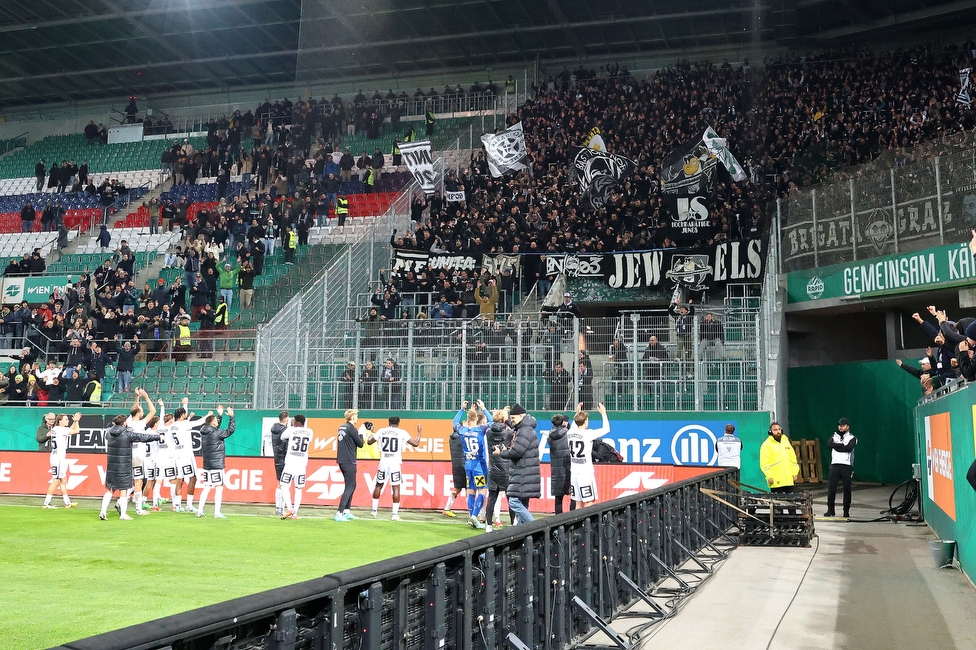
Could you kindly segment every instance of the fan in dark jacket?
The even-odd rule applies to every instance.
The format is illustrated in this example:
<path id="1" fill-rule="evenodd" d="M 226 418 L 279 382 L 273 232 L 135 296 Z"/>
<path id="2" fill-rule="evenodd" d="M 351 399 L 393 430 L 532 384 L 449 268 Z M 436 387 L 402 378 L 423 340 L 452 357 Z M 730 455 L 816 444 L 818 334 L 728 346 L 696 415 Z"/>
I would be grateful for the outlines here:
<path id="1" fill-rule="evenodd" d="M 487 521 L 486 532 L 491 532 L 492 526 L 500 527 L 501 523 L 498 517 L 494 516 L 497 501 L 500 494 L 508 489 L 511 461 L 500 456 L 493 456 L 489 464 L 488 487 L 488 500 L 485 512 Z M 486 445 L 491 449 L 502 448 L 506 449 L 511 446 L 514 432 L 506 423 L 507 411 L 495 411 L 492 423 L 486 433 Z M 515 523 L 515 515 L 510 512 L 511 524 Z"/>
<path id="2" fill-rule="evenodd" d="M 107 461 L 107 470 L 105 476 L 105 485 L 106 491 L 103 496 L 99 518 L 107 521 L 107 509 L 114 492 L 120 492 L 118 501 L 121 520 L 132 520 L 126 513 L 130 492 L 133 486 L 132 444 L 139 442 L 145 443 L 159 440 L 159 435 L 137 433 L 125 425 L 127 415 L 118 415 L 113 420 L 113 426 L 106 431 Z"/>
<path id="3" fill-rule="evenodd" d="M 216 415 L 208 415 L 200 429 L 201 453 L 203 460 L 204 483 L 196 512 L 196 517 L 205 517 L 204 508 L 211 487 L 215 487 L 214 508 L 214 519 L 221 519 L 226 518 L 220 511 L 222 500 L 224 478 L 225 458 L 226 453 L 224 440 L 235 433 L 235 421 L 233 408 L 228 408 L 227 413 L 229 420 L 228 426 L 224 429 L 219 428 L 224 412 L 224 406 L 219 404 Z"/>
<path id="4" fill-rule="evenodd" d="M 539 443 L 536 431 L 537 422 L 535 418 L 527 414 L 523 406 L 516 404 L 511 408 L 510 417 L 515 430 L 512 446 L 507 449 L 496 450 L 494 453 L 513 462 L 509 474 L 509 484 L 506 492 L 509 502 L 511 512 L 518 518 L 519 523 L 527 523 L 535 520 L 528 508 L 530 498 L 541 498 L 541 480 Z"/>
<path id="5" fill-rule="evenodd" d="M 557 414 L 552 417 L 551 421 L 553 425 L 548 437 L 550 452 L 551 478 L 551 490 L 555 500 L 555 514 L 563 513 L 563 498 L 570 494 L 571 473 L 570 475 L 571 458 L 567 435 L 568 431 L 566 415 Z M 570 510 L 575 510 L 575 501 L 570 499 Z"/>

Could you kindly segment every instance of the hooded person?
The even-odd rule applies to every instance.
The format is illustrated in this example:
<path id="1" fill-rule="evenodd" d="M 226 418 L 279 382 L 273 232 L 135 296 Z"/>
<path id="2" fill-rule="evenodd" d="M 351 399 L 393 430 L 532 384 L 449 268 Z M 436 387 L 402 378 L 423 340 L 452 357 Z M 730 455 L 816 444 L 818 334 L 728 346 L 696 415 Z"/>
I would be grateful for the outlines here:
<path id="1" fill-rule="evenodd" d="M 563 513 L 563 498 L 570 494 L 571 474 L 571 455 L 567 437 L 568 429 L 566 416 L 557 413 L 551 419 L 552 428 L 549 433 L 548 438 L 550 453 L 551 481 L 551 491 L 555 501 L 555 514 Z M 574 510 L 576 502 L 570 499 L 570 510 Z"/>
<path id="2" fill-rule="evenodd" d="M 133 487 L 132 444 L 159 441 L 159 434 L 137 433 L 125 425 L 127 415 L 117 415 L 113 421 L 113 425 L 106 431 L 107 465 L 104 481 L 106 491 L 103 496 L 99 518 L 107 521 L 107 508 L 114 493 L 119 492 L 118 502 L 121 520 L 133 520 L 126 512 L 130 494 Z"/>
<path id="3" fill-rule="evenodd" d="M 486 532 L 491 532 L 493 528 L 501 528 L 499 508 L 495 505 L 499 503 L 499 496 L 508 489 L 511 461 L 495 455 L 489 464 L 488 485 L 488 501 L 486 511 Z M 486 443 L 489 449 L 510 447 L 514 436 L 514 431 L 507 425 L 508 413 L 507 408 L 493 413 L 493 420 L 486 433 Z M 514 515 L 510 514 L 512 524 L 515 520 Z"/>
<path id="4" fill-rule="evenodd" d="M 211 488 L 215 488 L 214 519 L 221 519 L 226 518 L 221 512 L 221 508 L 223 492 L 226 449 L 224 441 L 235 433 L 235 420 L 233 407 L 226 410 L 229 420 L 227 427 L 221 430 L 220 426 L 224 411 L 224 406 L 219 404 L 216 415 L 208 415 L 200 429 L 201 453 L 203 460 L 203 471 L 204 481 L 196 512 L 196 517 L 204 517 L 205 504 Z"/>
<path id="5" fill-rule="evenodd" d="M 528 509 L 530 498 L 541 498 L 541 479 L 539 441 L 536 431 L 537 421 L 533 416 L 527 414 L 525 408 L 519 404 L 515 404 L 510 411 L 510 418 L 515 431 L 511 448 L 505 449 L 497 449 L 492 453 L 504 459 L 510 460 L 512 464 L 509 474 L 509 485 L 506 491 L 511 512 L 515 514 L 519 523 L 527 523 L 535 520 Z"/>

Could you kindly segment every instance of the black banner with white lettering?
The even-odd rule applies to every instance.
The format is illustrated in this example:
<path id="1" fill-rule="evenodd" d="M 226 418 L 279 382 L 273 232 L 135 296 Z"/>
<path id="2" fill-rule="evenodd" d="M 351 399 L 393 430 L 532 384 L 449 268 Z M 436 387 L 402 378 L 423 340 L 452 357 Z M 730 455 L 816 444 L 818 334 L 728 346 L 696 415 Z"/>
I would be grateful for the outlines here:
<path id="1" fill-rule="evenodd" d="M 712 238 L 714 232 L 709 213 L 710 205 L 715 194 L 717 166 L 718 159 L 709 152 L 702 139 L 684 143 L 663 160 L 661 166 L 662 190 L 665 197 L 670 223 L 668 234 L 672 240 L 683 241 Z"/>
<path id="2" fill-rule="evenodd" d="M 576 148 L 570 168 L 572 181 L 578 184 L 582 196 L 585 200 L 583 205 L 593 210 L 598 210 L 604 207 L 610 198 L 612 191 L 632 174 L 636 167 L 633 161 L 625 157 L 585 147 Z"/>
<path id="3" fill-rule="evenodd" d="M 547 274 L 565 273 L 569 277 L 600 277 L 611 289 L 655 288 L 670 289 L 678 284 L 691 291 L 714 291 L 723 289 L 727 283 L 761 282 L 765 272 L 767 249 L 766 237 L 720 243 L 705 247 L 604 254 L 588 254 L 548 255 L 546 269 Z"/>

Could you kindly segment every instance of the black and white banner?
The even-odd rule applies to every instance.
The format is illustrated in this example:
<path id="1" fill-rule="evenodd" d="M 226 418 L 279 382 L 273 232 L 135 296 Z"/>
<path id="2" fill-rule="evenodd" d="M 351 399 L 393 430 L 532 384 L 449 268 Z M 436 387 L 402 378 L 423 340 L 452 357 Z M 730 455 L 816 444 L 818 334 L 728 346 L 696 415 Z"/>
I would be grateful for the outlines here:
<path id="1" fill-rule="evenodd" d="M 521 122 L 519 122 L 496 134 L 482 134 L 481 139 L 486 151 L 489 170 L 493 177 L 498 178 L 507 173 L 520 171 L 527 168 L 528 162 L 524 135 Z"/>
<path id="2" fill-rule="evenodd" d="M 435 193 L 435 176 L 433 168 L 431 152 L 431 144 L 429 140 L 423 140 L 418 142 L 400 143 L 399 147 L 401 152 L 403 161 L 425 193 L 429 197 Z"/>
<path id="3" fill-rule="evenodd" d="M 462 189 L 462 191 L 445 191 L 445 198 L 447 202 L 463 202 L 467 199 L 465 197 L 465 193 Z"/>
<path id="4" fill-rule="evenodd" d="M 480 265 L 480 261 L 477 256 L 458 254 L 438 254 L 421 251 L 415 251 L 393 250 L 393 272 L 401 274 L 411 270 L 417 273 L 428 269 L 449 271 L 454 270 L 476 270 Z"/>
<path id="5" fill-rule="evenodd" d="M 972 71 L 972 68 L 959 69 L 960 89 L 957 95 L 956 102 L 970 109 L 972 105 L 970 94 L 970 75 Z"/>
<path id="6" fill-rule="evenodd" d="M 657 288 L 671 290 L 677 283 L 691 291 L 720 290 L 731 282 L 761 282 L 764 274 L 767 254 L 765 237 L 721 243 L 705 247 L 604 254 L 547 255 L 546 274 L 564 273 L 569 277 L 600 278 L 612 289 Z"/>
<path id="7" fill-rule="evenodd" d="M 584 199 L 588 202 L 591 209 L 598 210 L 605 206 L 614 188 L 628 178 L 637 167 L 633 161 L 625 157 L 585 147 L 577 148 L 571 167 L 571 181 L 576 182 Z"/>
<path id="8" fill-rule="evenodd" d="M 502 275 L 506 270 L 510 270 L 517 275 L 520 267 L 521 256 L 517 255 L 506 255 L 502 254 L 493 256 L 488 255 L 484 255 L 482 259 L 482 269 L 489 272 L 493 275 Z"/>

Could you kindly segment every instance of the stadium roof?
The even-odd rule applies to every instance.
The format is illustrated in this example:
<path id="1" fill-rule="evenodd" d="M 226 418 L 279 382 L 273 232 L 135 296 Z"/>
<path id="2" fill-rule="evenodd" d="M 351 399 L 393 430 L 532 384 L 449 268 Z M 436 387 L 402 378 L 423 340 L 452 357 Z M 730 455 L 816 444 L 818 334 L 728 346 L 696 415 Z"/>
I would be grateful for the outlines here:
<path id="1" fill-rule="evenodd" d="M 5 0 L 0 5 L 0 108 L 159 93 L 213 91 L 259 85 L 335 81 L 505 67 L 542 62 L 625 60 L 674 53 L 674 59 L 689 57 L 697 49 L 790 46 L 802 49 L 844 42 L 900 38 L 941 29 L 957 30 L 976 19 L 976 0 L 428 0 Z"/>

